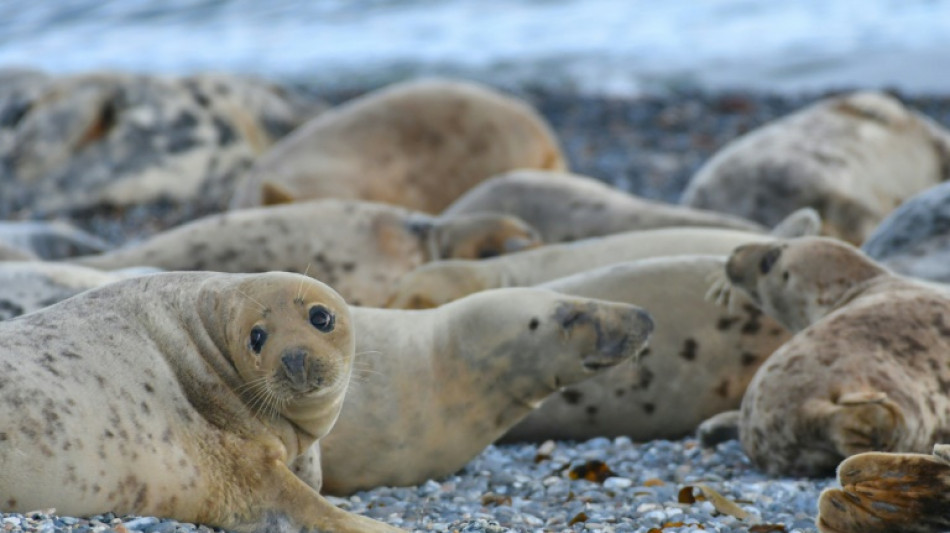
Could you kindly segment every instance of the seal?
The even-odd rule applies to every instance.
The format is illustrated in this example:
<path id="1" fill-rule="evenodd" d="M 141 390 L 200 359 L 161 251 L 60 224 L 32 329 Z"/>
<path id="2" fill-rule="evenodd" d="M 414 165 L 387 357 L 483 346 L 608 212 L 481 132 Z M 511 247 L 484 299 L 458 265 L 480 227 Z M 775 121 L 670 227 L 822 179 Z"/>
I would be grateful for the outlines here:
<path id="1" fill-rule="evenodd" d="M 950 311 L 950 293 L 895 275 L 848 244 L 835 239 L 811 237 L 764 244 L 750 244 L 737 248 L 727 263 L 726 272 L 733 286 L 750 296 L 763 311 L 796 333 L 757 372 L 743 397 L 738 435 L 745 451 L 757 466 L 773 475 L 821 475 L 829 473 L 846 457 L 868 451 L 885 451 L 923 453 L 950 435 L 950 327 L 945 318 Z"/>
<path id="2" fill-rule="evenodd" d="M 567 243 L 551 244 L 507 256 L 478 261 L 457 260 L 437 261 L 419 267 L 400 278 L 386 307 L 416 309 L 434 307 L 475 292 L 492 288 L 535 285 L 561 277 L 614 263 L 663 256 L 705 254 L 727 254 L 740 244 L 773 240 L 777 236 L 793 236 L 810 234 L 818 229 L 820 222 L 813 209 L 806 209 L 794 213 L 776 227 L 771 235 L 752 232 L 717 228 L 663 228 L 651 230 L 625 232 Z"/>
<path id="3" fill-rule="evenodd" d="M 0 221 L 0 242 L 25 251 L 41 259 L 52 260 L 87 254 L 101 253 L 111 248 L 109 244 L 99 238 L 63 221 Z"/>
<path id="4" fill-rule="evenodd" d="M 905 202 L 887 217 L 871 234 L 861 249 L 870 257 L 897 273 L 938 282 L 950 282 L 950 183 L 942 183 L 918 194 Z"/>
<path id="5" fill-rule="evenodd" d="M 630 303 L 647 307 L 656 324 L 648 349 L 637 362 L 627 361 L 591 379 L 562 388 L 505 435 L 504 441 L 583 440 L 596 437 L 627 436 L 635 441 L 680 438 L 694 431 L 699 423 L 717 413 L 737 409 L 747 386 L 758 368 L 791 335 L 786 329 L 764 314 L 743 295 L 737 294 L 728 309 L 704 298 L 711 278 L 723 271 L 725 256 L 686 255 L 654 258 L 611 265 L 551 281 L 539 286 L 572 295 Z"/>
<path id="6" fill-rule="evenodd" d="M 4 140 L 0 152 L 4 167 L 4 204 L 16 212 L 47 215 L 51 213 L 69 214 L 111 207 L 127 207 L 166 201 L 192 204 L 202 212 L 219 211 L 233 192 L 235 178 L 281 137 L 321 110 L 322 104 L 260 79 L 217 73 L 198 74 L 181 78 L 113 72 L 99 72 L 50 78 L 26 72 L 26 78 L 3 76 L 3 89 Z M 29 85 L 19 92 L 15 89 L 20 82 Z"/>
<path id="7" fill-rule="evenodd" d="M 13 261 L 33 261 L 41 259 L 31 252 L 22 248 L 0 241 L 0 262 Z"/>
<path id="8" fill-rule="evenodd" d="M 34 261 L 10 261 L 0 263 L 0 320 L 5 320 L 46 307 L 89 289 L 128 278 L 151 273 L 155 273 L 155 269 L 141 268 L 133 268 L 107 272 L 87 267 L 54 262 Z"/>
<path id="9" fill-rule="evenodd" d="M 295 464 L 297 474 L 309 482 L 310 465 L 321 461 L 324 492 L 341 495 L 382 485 L 410 485 L 454 473 L 562 386 L 571 385 L 635 356 L 645 348 L 654 325 L 649 313 L 634 305 L 568 296 L 540 288 L 511 288 L 481 292 L 437 309 L 418 311 L 352 308 L 359 360 L 338 422 L 331 433 L 320 442 L 320 458 L 303 456 Z"/>
<path id="10" fill-rule="evenodd" d="M 52 507 L 65 514 L 81 516 L 110 512 L 154 515 L 244 532 L 275 531 L 390 532 L 399 530 L 337 508 L 293 475 L 287 464 L 329 432 L 337 417 L 351 376 L 355 342 L 350 312 L 343 299 L 328 286 L 304 276 L 286 273 L 236 274 L 178 272 L 156 274 L 114 283 L 84 293 L 43 310 L 0 323 L 0 365 L 3 369 L 0 418 L 0 507 L 13 513 Z"/>
<path id="11" fill-rule="evenodd" d="M 408 271 L 430 260 L 459 257 L 476 259 L 536 246 L 539 242 L 535 231 L 519 220 L 506 215 L 482 214 L 440 218 L 390 205 L 356 201 L 322 200 L 209 215 L 156 235 L 146 241 L 103 254 L 73 259 L 72 263 L 103 269 L 146 265 L 169 270 L 210 270 L 222 272 L 249 273 L 278 270 L 308 274 L 331 285 L 354 305 L 380 306 L 386 301 L 396 280 Z"/>
<path id="12" fill-rule="evenodd" d="M 811 206 L 818 210 L 824 222 L 823 233 L 860 245 L 887 214 L 909 197 L 950 177 L 950 133 L 926 117 L 907 108 L 894 98 L 880 92 L 857 92 L 825 99 L 788 116 L 752 131 L 725 146 L 697 171 L 682 194 L 682 203 L 688 206 L 730 213 L 770 226 L 798 207 Z"/>
<path id="13" fill-rule="evenodd" d="M 816 521 L 820 533 L 935 533 L 950 530 L 950 515 L 946 512 L 950 507 L 950 444 L 936 444 L 931 455 L 922 454 L 869 452 L 853 456 L 842 462 L 838 469 L 838 479 L 842 488 L 825 489 L 819 499 L 819 515 Z"/>
<path id="14" fill-rule="evenodd" d="M 442 214 L 454 214 L 492 212 L 509 214 L 520 218 L 539 231 L 544 241 L 549 243 L 571 241 L 627 231 L 679 226 L 718 227 L 766 233 L 765 227 L 753 222 L 721 213 L 644 199 L 590 177 L 563 172 L 523 169 L 498 175 L 475 186 L 450 205 Z"/>
<path id="15" fill-rule="evenodd" d="M 230 206 L 240 208 L 325 197 L 368 200 L 395 204 L 430 213 L 438 213 L 464 192 L 479 182 L 501 172 L 518 168 L 565 169 L 566 163 L 554 134 L 543 118 L 525 102 L 475 83 L 437 79 L 426 79 L 399 83 L 365 95 L 320 115 L 300 127 L 259 158 L 237 186 Z"/>

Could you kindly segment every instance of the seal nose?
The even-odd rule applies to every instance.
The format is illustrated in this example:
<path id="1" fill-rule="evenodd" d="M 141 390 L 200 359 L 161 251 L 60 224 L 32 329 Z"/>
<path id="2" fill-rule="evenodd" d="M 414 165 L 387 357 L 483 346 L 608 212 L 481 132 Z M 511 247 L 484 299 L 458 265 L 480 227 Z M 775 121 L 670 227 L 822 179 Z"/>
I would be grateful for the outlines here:
<path id="1" fill-rule="evenodd" d="M 295 382 L 300 382 L 305 381 L 305 365 L 307 354 L 303 349 L 295 348 L 287 351 L 281 356 L 281 361 L 287 375 Z"/>
<path id="2" fill-rule="evenodd" d="M 741 258 L 747 250 L 748 245 L 743 245 L 736 248 L 730 255 L 726 263 L 725 271 L 730 282 L 737 284 L 743 282 L 743 273 L 741 268 L 739 265 Z"/>
<path id="3" fill-rule="evenodd" d="M 649 313 L 643 309 L 633 306 L 627 306 L 630 308 L 620 312 L 620 322 L 615 322 L 613 327 L 603 327 L 597 329 L 597 356 L 585 358 L 585 366 L 590 369 L 604 368 L 615 365 L 624 360 L 639 353 L 646 347 L 655 327 L 654 321 Z"/>

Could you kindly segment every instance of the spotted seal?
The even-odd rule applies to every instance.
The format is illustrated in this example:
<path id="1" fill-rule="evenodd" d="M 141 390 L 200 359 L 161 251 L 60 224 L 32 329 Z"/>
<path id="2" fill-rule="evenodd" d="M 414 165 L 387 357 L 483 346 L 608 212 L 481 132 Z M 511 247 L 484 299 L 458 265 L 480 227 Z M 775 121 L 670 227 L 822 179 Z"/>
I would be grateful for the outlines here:
<path id="1" fill-rule="evenodd" d="M 648 308 L 656 324 L 649 348 L 638 362 L 625 362 L 596 377 L 564 388 L 549 399 L 506 434 L 505 441 L 581 440 L 600 436 L 611 437 L 625 435 L 637 441 L 680 438 L 694 431 L 699 423 L 720 412 L 737 409 L 747 386 L 759 366 L 791 335 L 786 329 L 764 314 L 743 295 L 737 295 L 727 308 L 705 298 L 710 280 L 724 269 L 725 256 L 703 256 L 685 255 L 653 258 L 611 265 L 551 281 L 539 286 L 568 294 L 631 303 Z"/>
<path id="2" fill-rule="evenodd" d="M 231 206 L 237 208 L 328 197 L 386 202 L 429 213 L 439 213 L 458 196 L 479 182 L 501 172 L 518 168 L 566 169 L 566 164 L 555 136 L 543 118 L 525 102 L 476 83 L 438 79 L 422 79 L 394 84 L 362 96 L 326 112 L 300 127 L 259 158 L 237 187 Z"/>
<path id="3" fill-rule="evenodd" d="M 331 433 L 320 442 L 320 458 L 302 456 L 295 465 L 302 478 L 308 481 L 310 469 L 318 460 L 322 463 L 323 487 L 328 493 L 341 494 L 383 485 L 409 485 L 456 472 L 561 386 L 571 385 L 630 358 L 643 351 L 654 325 L 648 313 L 635 305 L 569 296 L 541 288 L 511 288 L 488 291 L 470 296 L 437 309 L 413 311 L 352 307 L 354 326 L 360 333 L 357 339 L 358 363 L 339 420 Z"/>
<path id="4" fill-rule="evenodd" d="M 866 91 L 827 98 L 738 138 L 714 155 L 692 178 L 682 196 L 682 203 L 689 206 L 729 213 L 770 225 L 796 208 L 811 206 L 818 210 L 824 222 L 823 233 L 859 245 L 887 214 L 909 197 L 950 177 L 950 133 L 926 117 L 905 107 L 896 99 L 883 93 Z"/>
<path id="5" fill-rule="evenodd" d="M 250 273 L 277 270 L 308 274 L 331 285 L 353 304 L 374 306 L 384 304 L 396 279 L 417 266 L 435 259 L 459 257 L 477 259 L 535 246 L 539 243 L 535 231 L 519 220 L 506 215 L 484 214 L 440 218 L 385 204 L 357 201 L 321 200 L 213 214 L 158 234 L 143 242 L 98 255 L 72 259 L 72 263 L 104 269 L 144 265 L 170 270 L 207 270 Z"/>
<path id="6" fill-rule="evenodd" d="M 950 439 L 950 294 L 946 291 L 895 275 L 848 244 L 835 239 L 811 237 L 763 244 L 750 244 L 737 248 L 727 263 L 726 272 L 733 286 L 747 294 L 767 313 L 796 334 L 767 360 L 750 383 L 742 402 L 738 430 L 743 448 L 757 466 L 774 475 L 792 474 L 821 475 L 830 472 L 846 457 L 867 451 L 926 452 L 936 443 Z"/>
<path id="7" fill-rule="evenodd" d="M 488 212 L 504 213 L 519 217 L 539 231 L 544 241 L 549 243 L 570 241 L 628 231 L 678 226 L 717 227 L 762 232 L 767 230 L 757 223 L 726 214 L 640 198 L 593 178 L 564 172 L 523 169 L 498 175 L 475 186 L 446 208 L 443 214 L 454 214 Z"/>
<path id="8" fill-rule="evenodd" d="M 399 279 L 387 307 L 416 309 L 434 307 L 472 293 L 492 288 L 518 286 L 532 286 L 564 276 L 614 263 L 661 256 L 704 254 L 727 254 L 740 244 L 773 240 L 776 236 L 794 236 L 813 233 L 820 223 L 814 210 L 806 209 L 791 215 L 774 229 L 772 235 L 720 228 L 663 228 L 651 230 L 625 232 L 567 243 L 551 244 L 507 256 L 478 261 L 452 260 L 429 263 L 413 270 Z"/>
<path id="9" fill-rule="evenodd" d="M 348 307 L 338 293 L 312 278 L 290 273 L 238 274 L 180 273 L 156 274 L 110 284 L 36 312 L 0 324 L 0 405 L 0 508 L 17 513 L 54 506 L 61 513 L 82 516 L 108 512 L 145 514 L 211 525 L 241 532 L 277 531 L 392 532 L 395 528 L 339 509 L 293 475 L 287 464 L 329 432 L 339 413 L 352 371 L 355 337 Z"/>

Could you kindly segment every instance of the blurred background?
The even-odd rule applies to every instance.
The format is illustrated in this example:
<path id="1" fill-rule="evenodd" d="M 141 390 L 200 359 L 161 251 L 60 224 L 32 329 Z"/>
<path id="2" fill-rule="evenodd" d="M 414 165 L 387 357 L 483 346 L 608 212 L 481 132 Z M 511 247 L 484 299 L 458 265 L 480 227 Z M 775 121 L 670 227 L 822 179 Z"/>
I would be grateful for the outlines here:
<path id="1" fill-rule="evenodd" d="M 596 95 L 627 96 L 686 88 L 709 89 L 738 88 L 797 93 L 856 87 L 883 87 L 911 94 L 946 93 L 950 88 L 950 0 L 319 0 L 311 2 L 288 0 L 3 0 L 0 4 L 0 67 L 21 66 L 59 73 L 117 69 L 148 73 L 184 74 L 210 70 L 252 74 L 313 87 L 344 89 L 374 86 L 417 72 L 461 75 L 503 86 L 531 87 Z"/>

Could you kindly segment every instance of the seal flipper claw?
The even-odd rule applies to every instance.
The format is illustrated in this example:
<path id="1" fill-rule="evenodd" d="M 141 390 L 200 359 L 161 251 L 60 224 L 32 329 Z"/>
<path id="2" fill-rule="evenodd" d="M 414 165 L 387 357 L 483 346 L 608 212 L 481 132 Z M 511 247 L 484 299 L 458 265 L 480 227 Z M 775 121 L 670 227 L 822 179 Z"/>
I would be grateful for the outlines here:
<path id="1" fill-rule="evenodd" d="M 819 530 L 823 533 L 882 533 L 895 532 L 918 533 L 934 533 L 950 529 L 950 464 L 940 454 L 950 448 L 946 445 L 936 445 L 932 456 L 921 454 L 900 454 L 873 452 L 856 455 L 843 461 L 838 469 L 838 477 L 842 488 L 824 490 L 818 501 L 819 515 L 816 521 Z"/>
<path id="2" fill-rule="evenodd" d="M 697 430 L 696 435 L 702 447 L 707 448 L 711 448 L 723 442 L 739 438 L 739 428 L 741 411 L 737 410 L 723 412 L 713 416 L 701 423 Z"/>

